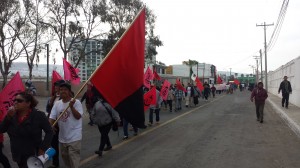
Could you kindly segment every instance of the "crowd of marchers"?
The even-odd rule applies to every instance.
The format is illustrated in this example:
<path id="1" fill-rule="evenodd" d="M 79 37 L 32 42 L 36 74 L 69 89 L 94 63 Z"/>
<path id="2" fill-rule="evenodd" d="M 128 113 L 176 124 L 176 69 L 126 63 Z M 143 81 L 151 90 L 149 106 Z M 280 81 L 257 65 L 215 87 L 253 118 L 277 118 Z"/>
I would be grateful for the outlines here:
<path id="1" fill-rule="evenodd" d="M 87 89 L 81 100 L 73 99 L 74 95 L 70 84 L 63 80 L 59 80 L 54 83 L 54 90 L 46 105 L 46 114 L 36 108 L 38 102 L 31 92 L 21 92 L 17 94 L 14 100 L 14 104 L 8 111 L 7 115 L 0 124 L 1 139 L 0 162 L 5 168 L 11 167 L 8 158 L 2 153 L 3 143 L 3 133 L 7 132 L 9 136 L 13 161 L 21 168 L 28 168 L 27 161 L 30 156 L 44 156 L 46 151 L 51 147 L 57 151 L 53 157 L 51 167 L 57 167 L 61 166 L 59 157 L 60 155 L 65 167 L 72 168 L 76 168 L 80 166 L 81 140 L 82 142 L 82 118 L 84 111 L 83 101 L 89 116 L 89 125 L 93 126 L 96 125 L 101 135 L 99 147 L 95 152 L 100 158 L 104 151 L 112 150 L 112 145 L 110 141 L 109 134 L 114 122 L 118 125 L 123 127 L 123 131 L 124 135 L 123 140 L 128 140 L 128 129 L 132 129 L 134 133 L 134 137 L 138 135 L 138 128 L 130 123 L 113 108 L 110 105 L 105 99 L 91 83 L 87 84 Z M 193 85 L 192 83 L 188 83 L 184 91 L 178 88 L 176 84 L 170 86 L 166 100 L 163 100 L 160 95 L 160 88 L 152 84 L 150 88 L 156 88 L 156 104 L 151 105 L 149 110 L 148 125 L 150 127 L 154 124 L 160 124 L 160 111 L 162 106 L 171 113 L 180 111 L 183 107 L 186 108 L 196 107 L 201 99 L 207 101 L 210 97 L 214 98 L 216 94 L 227 93 L 233 93 L 235 89 L 245 90 L 240 86 L 230 86 L 226 89 L 220 90 L 213 85 L 206 83 L 203 84 L 203 90 L 200 91 L 198 87 Z M 257 120 L 263 123 L 263 110 L 265 101 L 268 96 L 267 92 L 263 89 L 263 83 L 259 82 L 256 87 L 252 90 L 251 101 L 255 100 Z M 283 93 L 282 106 L 288 108 L 288 94 L 292 93 L 290 83 L 285 76 L 285 79 L 280 86 L 278 91 Z M 144 88 L 145 94 L 149 89 Z"/>

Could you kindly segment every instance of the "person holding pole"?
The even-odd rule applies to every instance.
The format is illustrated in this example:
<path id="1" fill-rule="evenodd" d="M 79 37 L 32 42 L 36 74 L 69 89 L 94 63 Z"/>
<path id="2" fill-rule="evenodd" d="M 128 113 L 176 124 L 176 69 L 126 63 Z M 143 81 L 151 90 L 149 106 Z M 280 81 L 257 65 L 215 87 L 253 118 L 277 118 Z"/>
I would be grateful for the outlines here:
<path id="1" fill-rule="evenodd" d="M 78 168 L 80 163 L 81 139 L 82 141 L 82 121 L 83 109 L 82 105 L 80 101 L 71 97 L 72 94 L 71 85 L 67 83 L 60 84 L 60 94 L 61 100 L 57 101 L 54 105 L 51 111 L 50 115 L 49 120 L 55 130 L 56 119 L 59 126 L 59 140 L 60 146 L 59 146 L 62 158 L 64 162 L 66 167 L 71 168 Z"/>

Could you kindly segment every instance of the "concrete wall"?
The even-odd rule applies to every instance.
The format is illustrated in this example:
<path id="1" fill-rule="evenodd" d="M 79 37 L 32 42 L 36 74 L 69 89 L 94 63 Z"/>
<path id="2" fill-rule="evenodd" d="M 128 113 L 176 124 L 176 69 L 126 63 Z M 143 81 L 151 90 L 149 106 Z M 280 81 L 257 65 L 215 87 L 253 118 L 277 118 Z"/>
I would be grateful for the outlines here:
<path id="1" fill-rule="evenodd" d="M 280 83 L 283 81 L 283 77 L 286 76 L 287 76 L 289 81 L 291 82 L 292 90 L 293 90 L 291 95 L 290 96 L 290 102 L 295 105 L 299 107 L 300 107 L 300 57 L 297 58 L 280 67 L 274 71 L 268 73 L 268 91 L 271 93 L 280 97 L 282 97 L 281 94 L 278 94 L 278 91 Z"/>

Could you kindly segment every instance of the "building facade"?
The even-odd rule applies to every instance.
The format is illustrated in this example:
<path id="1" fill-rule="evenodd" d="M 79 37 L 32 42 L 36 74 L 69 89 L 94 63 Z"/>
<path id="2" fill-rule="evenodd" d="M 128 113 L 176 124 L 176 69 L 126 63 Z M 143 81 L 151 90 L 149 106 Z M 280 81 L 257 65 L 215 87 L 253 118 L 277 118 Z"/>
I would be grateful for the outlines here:
<path id="1" fill-rule="evenodd" d="M 80 69 L 79 74 L 79 76 L 83 82 L 89 79 L 89 78 L 96 69 L 99 66 L 103 59 L 102 48 L 103 44 L 102 46 L 101 40 L 91 39 L 86 42 L 84 41 L 77 43 L 74 46 L 68 54 L 68 61 L 74 66 L 77 62 L 79 57 L 80 51 L 84 49 L 85 56 L 84 57 L 79 63 L 77 67 L 78 68 Z M 70 42 L 70 37 L 68 40 L 69 44 Z"/>

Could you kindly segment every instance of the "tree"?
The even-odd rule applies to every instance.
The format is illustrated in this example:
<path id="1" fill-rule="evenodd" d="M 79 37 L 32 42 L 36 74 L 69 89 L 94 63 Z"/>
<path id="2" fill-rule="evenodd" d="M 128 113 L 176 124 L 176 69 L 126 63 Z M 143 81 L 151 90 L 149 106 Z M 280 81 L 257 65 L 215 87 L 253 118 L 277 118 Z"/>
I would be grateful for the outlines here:
<path id="1" fill-rule="evenodd" d="M 96 30 L 97 27 L 101 27 L 100 24 L 105 21 L 106 5 L 106 0 L 77 0 L 73 1 L 69 0 L 44 0 L 45 5 L 49 11 L 49 15 L 47 17 L 48 22 L 42 22 L 43 24 L 48 26 L 52 30 L 52 34 L 55 36 L 55 40 L 59 43 L 61 49 L 64 55 L 65 60 L 69 52 L 73 50 L 77 50 L 78 55 L 74 55 L 71 61 L 76 62 L 75 68 L 77 67 L 80 61 L 88 54 L 85 49 L 86 49 L 87 44 L 90 39 L 99 38 L 103 32 L 100 30 Z M 90 52 L 100 52 L 95 50 Z"/>
<path id="2" fill-rule="evenodd" d="M 189 78 L 190 78 L 190 82 L 191 82 L 192 68 L 192 66 L 196 65 L 199 63 L 195 60 L 190 60 L 190 59 L 187 61 L 183 61 L 184 66 L 185 65 L 188 65 L 190 69 Z"/>
<path id="3" fill-rule="evenodd" d="M 40 0 L 35 0 L 35 2 L 30 0 L 23 0 L 23 4 L 22 8 L 24 12 L 25 17 L 23 22 L 25 23 L 21 31 L 17 36 L 17 37 L 20 42 L 20 43 L 24 49 L 24 54 L 26 58 L 29 71 L 29 79 L 32 79 L 32 70 L 34 66 L 34 62 L 36 66 L 38 66 L 39 60 L 39 54 L 42 50 L 44 45 L 49 42 L 46 37 L 45 32 L 48 29 L 43 25 L 41 24 L 42 18 L 40 8 L 41 5 Z"/>
<path id="4" fill-rule="evenodd" d="M 3 83 L 2 87 L 3 89 L 7 82 L 7 78 L 10 72 L 9 70 L 11 66 L 13 61 L 19 58 L 24 50 L 24 49 L 20 44 L 18 40 L 18 36 L 21 32 L 21 31 L 25 24 L 24 19 L 20 11 L 20 4 L 18 0 L 1 0 L 0 5 L 0 70 L 3 77 Z"/>
<path id="5" fill-rule="evenodd" d="M 107 11 L 105 18 L 107 23 L 109 24 L 110 28 L 109 32 L 106 34 L 105 39 L 106 39 L 103 43 L 103 51 L 104 55 L 108 55 L 107 54 L 122 35 L 141 9 L 145 4 L 139 0 L 111 0 L 108 4 Z M 145 58 L 153 59 L 153 56 L 157 55 L 156 47 L 162 46 L 164 44 L 160 41 L 159 37 L 154 34 L 155 23 L 156 17 L 149 8 L 146 7 L 146 56 Z"/>

